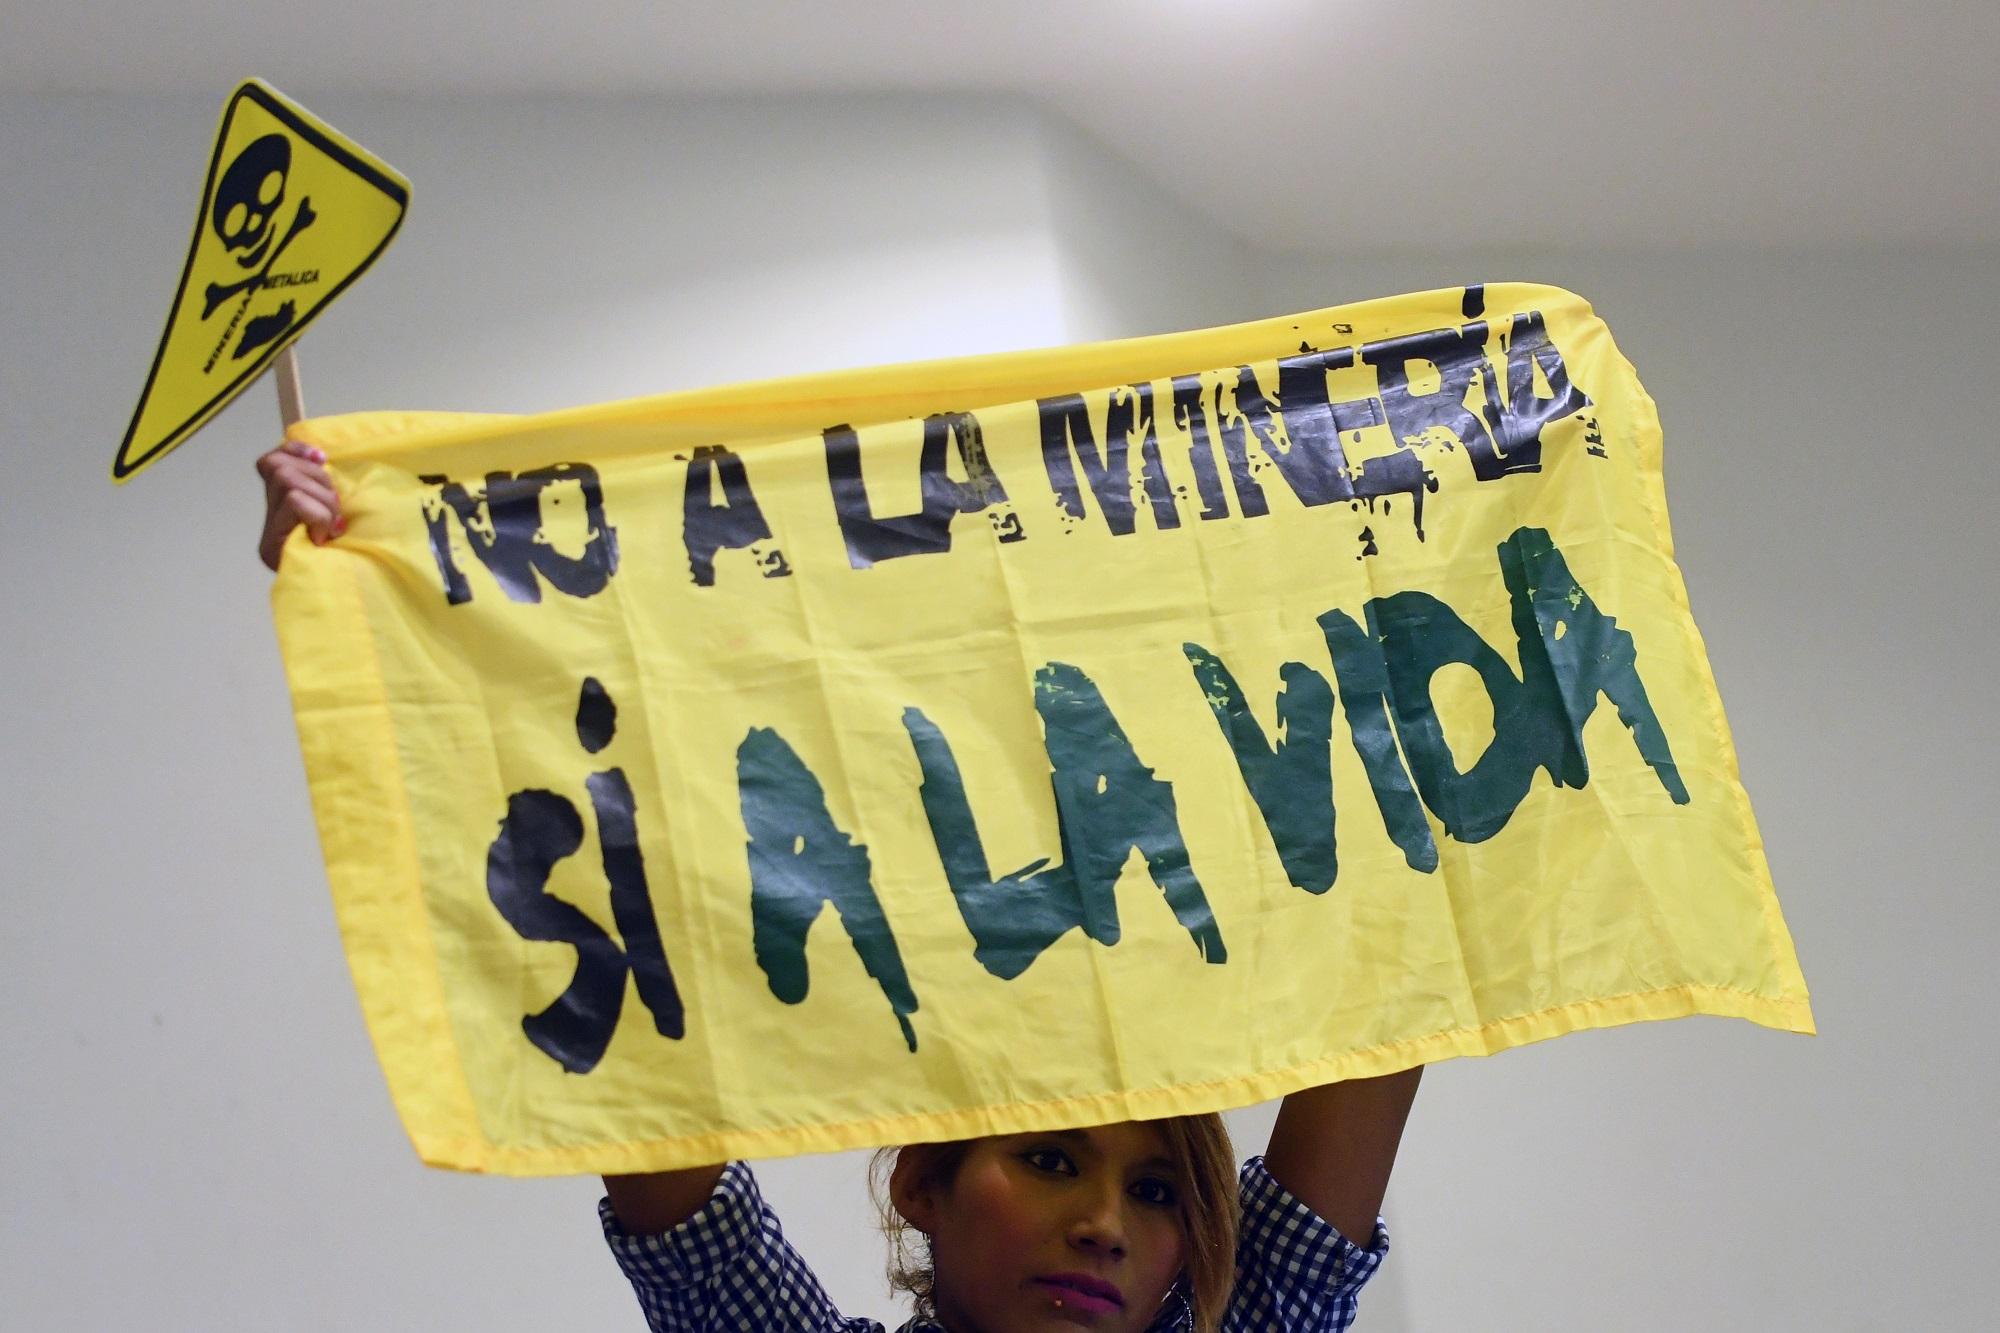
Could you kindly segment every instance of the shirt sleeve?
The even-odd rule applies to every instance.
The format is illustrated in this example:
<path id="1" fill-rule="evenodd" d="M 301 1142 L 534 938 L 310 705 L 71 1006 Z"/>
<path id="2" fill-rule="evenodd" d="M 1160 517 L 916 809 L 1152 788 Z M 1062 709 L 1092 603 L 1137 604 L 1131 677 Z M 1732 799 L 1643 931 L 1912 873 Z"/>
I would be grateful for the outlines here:
<path id="1" fill-rule="evenodd" d="M 622 1228 L 607 1198 L 599 1201 L 599 1215 L 606 1242 L 636 1294 L 652 1333 L 719 1333 L 747 1329 L 782 1329 L 813 1333 L 847 1327 L 811 1271 L 783 1235 L 776 1215 L 764 1201 L 749 1166 L 738 1162 L 727 1165 L 707 1203 L 687 1221 L 663 1234 L 635 1235 Z"/>
<path id="2" fill-rule="evenodd" d="M 1356 1318 L 1359 1293 L 1380 1265 L 1390 1246 L 1386 1227 L 1379 1217 L 1366 1249 L 1354 1243 L 1273 1178 L 1260 1155 L 1245 1162 L 1240 1172 L 1240 1214 L 1236 1284 L 1223 1326 L 1225 1333 L 1339 1333 L 1350 1328 Z"/>

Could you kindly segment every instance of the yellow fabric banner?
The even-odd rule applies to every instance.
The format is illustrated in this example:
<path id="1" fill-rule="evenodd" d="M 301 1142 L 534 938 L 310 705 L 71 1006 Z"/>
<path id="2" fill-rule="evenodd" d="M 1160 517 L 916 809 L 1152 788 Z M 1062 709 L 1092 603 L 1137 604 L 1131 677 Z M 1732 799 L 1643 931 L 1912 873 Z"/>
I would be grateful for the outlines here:
<path id="1" fill-rule="evenodd" d="M 337 911 L 362 1003 L 400 1113 L 427 1163 L 508 1173 L 611 1172 L 1223 1109 L 1308 1086 L 1625 1022 L 1709 1012 L 1810 1033 L 1811 1013 L 1670 544 L 1655 407 L 1585 301 L 1552 287 L 1494 283 L 1170 336 L 761 382 L 528 417 L 374 413 L 307 421 L 294 433 L 327 451 L 351 528 L 323 549 L 295 539 L 273 598 Z"/>

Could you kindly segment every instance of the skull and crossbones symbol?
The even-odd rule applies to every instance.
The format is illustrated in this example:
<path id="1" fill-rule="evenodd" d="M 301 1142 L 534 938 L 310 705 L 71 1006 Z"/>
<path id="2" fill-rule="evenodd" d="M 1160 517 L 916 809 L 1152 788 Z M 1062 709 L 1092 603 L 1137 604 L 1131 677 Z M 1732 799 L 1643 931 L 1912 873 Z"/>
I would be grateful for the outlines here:
<path id="1" fill-rule="evenodd" d="M 273 222 L 285 199 L 292 149 L 285 134 L 271 133 L 252 142 L 239 153 L 219 182 L 211 211 L 211 226 L 241 268 L 258 270 L 236 284 L 210 283 L 206 291 L 203 319 L 209 318 L 225 300 L 263 288 L 275 263 L 295 237 L 317 220 L 308 197 L 300 198 L 289 229 L 279 238 Z"/>

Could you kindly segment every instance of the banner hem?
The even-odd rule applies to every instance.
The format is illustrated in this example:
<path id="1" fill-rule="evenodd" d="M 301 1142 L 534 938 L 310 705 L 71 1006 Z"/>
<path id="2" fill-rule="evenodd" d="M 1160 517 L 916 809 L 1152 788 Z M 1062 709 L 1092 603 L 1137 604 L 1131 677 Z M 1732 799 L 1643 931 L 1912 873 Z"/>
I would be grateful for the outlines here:
<path id="1" fill-rule="evenodd" d="M 767 1129 L 735 1129 L 671 1139 L 552 1147 L 510 1148 L 480 1139 L 410 1130 L 424 1164 L 442 1169 L 516 1176 L 632 1173 L 680 1169 L 741 1158 L 764 1159 L 1222 1111 L 1251 1105 L 1323 1083 L 1378 1076 L 1455 1057 L 1483 1056 L 1574 1032 L 1699 1015 L 1740 1018 L 1774 1030 L 1817 1035 L 1807 995 L 1773 997 L 1715 985 L 1686 985 L 1573 1002 L 1549 1009 L 1363 1049 L 1283 1069 L 1208 1081 L 1066 1099 L 1015 1103 Z"/>

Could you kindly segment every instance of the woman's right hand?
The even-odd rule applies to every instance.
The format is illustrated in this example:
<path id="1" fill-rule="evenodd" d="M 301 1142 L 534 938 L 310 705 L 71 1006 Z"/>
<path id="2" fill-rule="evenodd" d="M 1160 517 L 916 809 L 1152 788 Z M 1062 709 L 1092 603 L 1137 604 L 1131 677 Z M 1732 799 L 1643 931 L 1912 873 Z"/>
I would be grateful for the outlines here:
<path id="1" fill-rule="evenodd" d="M 310 445 L 289 440 L 258 458 L 256 468 L 265 485 L 267 507 L 259 548 L 260 559 L 274 572 L 278 569 L 285 540 L 293 528 L 303 523 L 315 545 L 322 545 L 345 532 L 346 525 L 332 481 L 324 466 L 325 454 Z"/>

